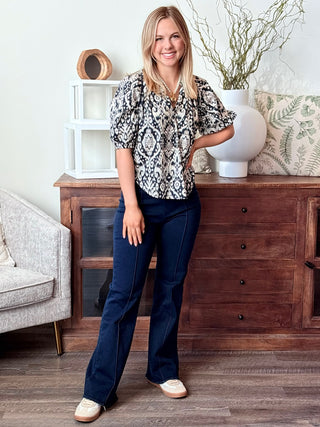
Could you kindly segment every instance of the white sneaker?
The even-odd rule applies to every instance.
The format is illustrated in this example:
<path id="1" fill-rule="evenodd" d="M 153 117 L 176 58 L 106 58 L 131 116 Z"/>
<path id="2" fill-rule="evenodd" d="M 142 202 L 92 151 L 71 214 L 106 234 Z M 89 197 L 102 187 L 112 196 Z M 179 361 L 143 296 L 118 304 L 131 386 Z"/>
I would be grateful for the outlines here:
<path id="1" fill-rule="evenodd" d="M 77 407 L 74 416 L 75 420 L 82 422 L 90 422 L 95 420 L 99 417 L 101 412 L 102 406 L 91 400 L 84 398 L 83 398 Z"/>
<path id="2" fill-rule="evenodd" d="M 186 397 L 188 393 L 187 390 L 184 385 L 180 380 L 176 379 L 172 379 L 165 382 L 166 383 L 158 384 L 154 383 L 150 381 L 149 382 L 162 390 L 162 391 L 167 397 L 174 398 L 179 398 Z"/>

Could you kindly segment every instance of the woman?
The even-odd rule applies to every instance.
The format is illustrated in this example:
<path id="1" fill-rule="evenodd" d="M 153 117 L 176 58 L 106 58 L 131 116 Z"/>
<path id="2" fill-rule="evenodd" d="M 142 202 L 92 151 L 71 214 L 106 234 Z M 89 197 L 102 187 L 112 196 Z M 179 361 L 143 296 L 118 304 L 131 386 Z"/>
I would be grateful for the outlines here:
<path id="1" fill-rule="evenodd" d="M 139 302 L 152 254 L 157 245 L 157 263 L 152 312 L 150 322 L 147 380 L 159 388 L 167 397 L 178 398 L 187 396 L 187 390 L 179 378 L 177 335 L 184 281 L 200 218 L 200 202 L 194 182 L 194 172 L 191 165 L 193 156 L 197 149 L 222 143 L 233 136 L 234 130 L 232 124 L 235 114 L 225 109 L 206 81 L 193 76 L 190 38 L 186 24 L 180 12 L 174 7 L 160 7 L 149 15 L 143 28 L 142 43 L 144 70 L 127 77 L 121 82 L 113 101 L 111 111 L 111 138 L 115 145 L 120 184 L 122 192 L 114 224 L 114 256 L 113 279 L 103 312 L 97 346 L 87 368 L 84 397 L 76 409 L 75 419 L 84 422 L 92 421 L 99 417 L 102 408 L 110 407 L 117 399 L 116 392 L 129 352 L 137 316 Z M 198 131 L 202 136 L 195 138 Z"/>

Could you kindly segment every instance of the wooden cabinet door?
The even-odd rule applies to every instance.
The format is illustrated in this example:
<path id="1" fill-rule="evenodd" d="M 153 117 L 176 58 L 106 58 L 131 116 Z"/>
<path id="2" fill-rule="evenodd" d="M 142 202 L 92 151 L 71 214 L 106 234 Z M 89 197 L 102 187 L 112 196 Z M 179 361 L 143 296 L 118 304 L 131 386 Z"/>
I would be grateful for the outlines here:
<path id="1" fill-rule="evenodd" d="M 73 309 L 72 328 L 97 329 L 99 325 L 104 302 L 112 280 L 113 266 L 113 222 L 118 204 L 118 197 L 94 197 L 71 197 L 72 222 L 71 227 L 73 239 Z M 151 262 L 140 304 L 139 317 L 148 317 L 151 312 L 154 276 L 155 272 L 156 256 L 154 256 Z"/>
<path id="2" fill-rule="evenodd" d="M 112 254 L 112 241 L 113 219 L 118 202 L 118 198 L 114 197 L 84 197 L 71 197 L 71 212 L 72 222 L 71 227 L 73 242 L 73 287 L 72 291 L 73 305 L 72 327 L 85 328 L 91 327 L 97 328 L 100 322 L 100 317 L 101 313 L 95 305 L 95 300 L 98 299 L 100 287 L 112 272 L 113 261 Z M 97 289 L 90 289 L 90 283 L 96 282 Z"/>
<path id="3" fill-rule="evenodd" d="M 316 197 L 308 198 L 307 213 L 306 235 L 305 256 L 304 294 L 303 298 L 303 328 L 320 328 L 320 198 Z"/>

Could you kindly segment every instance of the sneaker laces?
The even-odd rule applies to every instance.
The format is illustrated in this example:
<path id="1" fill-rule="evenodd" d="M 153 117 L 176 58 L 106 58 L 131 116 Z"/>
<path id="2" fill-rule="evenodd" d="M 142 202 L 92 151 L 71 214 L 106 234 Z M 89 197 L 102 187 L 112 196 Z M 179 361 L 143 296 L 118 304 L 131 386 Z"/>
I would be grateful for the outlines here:
<path id="1" fill-rule="evenodd" d="M 86 408 L 92 408 L 96 406 L 97 404 L 97 403 L 91 400 L 84 398 L 83 398 L 81 403 L 81 407 L 82 406 Z"/>
<path id="2" fill-rule="evenodd" d="M 174 386 L 172 387 L 177 386 L 181 383 L 180 382 L 178 379 L 171 379 L 173 380 L 168 380 L 167 383 L 169 386 Z"/>

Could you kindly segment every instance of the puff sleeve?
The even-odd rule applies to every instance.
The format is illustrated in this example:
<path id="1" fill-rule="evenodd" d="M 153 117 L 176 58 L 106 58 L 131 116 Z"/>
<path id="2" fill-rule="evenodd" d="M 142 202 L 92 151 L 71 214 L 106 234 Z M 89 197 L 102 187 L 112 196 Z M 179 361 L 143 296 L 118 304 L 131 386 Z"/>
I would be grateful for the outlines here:
<path id="1" fill-rule="evenodd" d="M 198 105 L 198 130 L 203 135 L 214 133 L 222 130 L 232 124 L 236 116 L 236 113 L 232 111 L 226 110 L 222 103 L 210 86 L 205 80 L 197 78 L 198 93 L 198 97 L 197 101 Z"/>
<path id="2" fill-rule="evenodd" d="M 141 84 L 134 74 L 126 77 L 121 81 L 113 99 L 111 106 L 110 119 L 110 136 L 111 140 L 115 145 L 115 149 L 124 148 L 134 148 L 136 143 L 139 123 L 139 106 L 141 95 Z"/>

